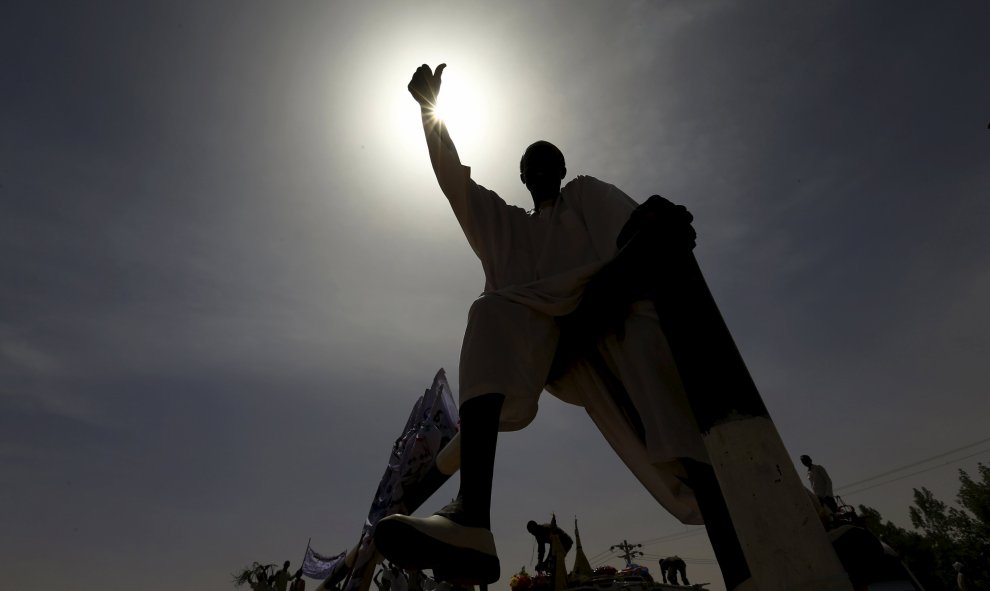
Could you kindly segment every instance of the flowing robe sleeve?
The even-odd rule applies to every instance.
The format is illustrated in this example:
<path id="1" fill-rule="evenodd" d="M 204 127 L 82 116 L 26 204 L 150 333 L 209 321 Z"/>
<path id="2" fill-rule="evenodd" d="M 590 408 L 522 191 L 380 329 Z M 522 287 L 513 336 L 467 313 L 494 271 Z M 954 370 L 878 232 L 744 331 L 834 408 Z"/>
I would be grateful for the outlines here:
<path id="1" fill-rule="evenodd" d="M 530 282 L 532 275 L 531 253 L 532 249 L 531 238 L 526 230 L 528 214 L 521 208 L 507 204 L 498 194 L 476 183 L 471 177 L 471 167 L 462 165 L 449 150 L 441 149 L 435 170 L 441 189 L 448 200 L 470 246 L 481 262 L 486 278 L 485 292 L 494 292 L 508 285 Z"/>

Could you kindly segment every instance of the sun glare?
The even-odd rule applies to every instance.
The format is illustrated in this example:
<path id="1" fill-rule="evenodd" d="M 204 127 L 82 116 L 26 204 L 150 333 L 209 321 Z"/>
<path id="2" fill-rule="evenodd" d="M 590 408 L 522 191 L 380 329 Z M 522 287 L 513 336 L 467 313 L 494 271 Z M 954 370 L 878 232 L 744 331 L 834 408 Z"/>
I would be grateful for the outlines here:
<path id="1" fill-rule="evenodd" d="M 445 121 L 449 121 L 451 117 L 458 119 L 459 117 L 456 113 L 456 107 L 449 98 L 448 100 L 445 93 L 444 97 L 439 100 L 437 105 L 433 110 L 433 114 L 435 118 Z"/>
<path id="2" fill-rule="evenodd" d="M 482 137 L 486 132 L 483 124 L 487 107 L 481 95 L 477 90 L 477 84 L 473 84 L 461 73 L 456 73 L 445 70 L 435 115 L 446 123 L 456 142 L 473 143 L 482 141 Z"/>
<path id="3" fill-rule="evenodd" d="M 506 150 L 504 144 L 507 128 L 491 124 L 506 120 L 503 105 L 505 97 L 495 92 L 493 81 L 499 79 L 499 68 L 462 57 L 448 58 L 434 115 L 444 121 L 457 148 L 461 161 L 479 173 L 490 171 L 505 160 L 504 154 L 516 152 Z M 433 188 L 433 173 L 428 160 L 421 159 L 426 150 L 419 110 L 406 87 L 417 65 L 404 59 L 396 59 L 389 69 L 380 71 L 373 81 L 377 86 L 367 94 L 376 101 L 365 105 L 372 122 L 355 118 L 354 137 L 363 145 L 369 130 L 375 134 L 379 145 L 388 150 L 395 164 L 403 168 L 403 174 L 421 176 Z M 423 60 L 434 68 L 442 59 L 431 56 L 440 51 L 422 50 Z M 403 201 L 401 207 L 417 207 L 413 201 Z M 372 114 L 386 115 L 383 119 Z M 489 172 L 484 178 L 493 178 Z"/>

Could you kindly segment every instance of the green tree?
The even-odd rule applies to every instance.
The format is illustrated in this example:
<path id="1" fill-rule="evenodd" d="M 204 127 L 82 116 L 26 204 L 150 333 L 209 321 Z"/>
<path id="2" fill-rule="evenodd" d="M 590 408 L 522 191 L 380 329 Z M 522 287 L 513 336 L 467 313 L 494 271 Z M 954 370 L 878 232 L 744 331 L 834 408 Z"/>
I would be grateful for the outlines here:
<path id="1" fill-rule="evenodd" d="M 953 525 L 953 529 L 959 541 L 959 561 L 965 565 L 971 577 L 986 588 L 990 582 L 990 467 L 982 464 L 978 465 L 979 480 L 974 480 L 964 471 L 960 471 L 960 490 L 957 496 L 957 500 L 961 508 L 949 508 L 949 518 Z"/>
<path id="2" fill-rule="evenodd" d="M 870 531 L 898 553 L 905 565 L 919 581 L 926 590 L 931 591 L 943 588 L 943 580 L 935 576 L 938 572 L 936 552 L 929 540 L 921 533 L 900 527 L 890 521 L 884 521 L 878 510 L 860 504 L 859 509 L 859 516 L 861 525 Z"/>
<path id="3" fill-rule="evenodd" d="M 250 567 L 245 567 L 232 574 L 232 581 L 235 587 L 240 587 L 246 584 L 255 589 L 266 587 L 266 585 L 259 585 L 259 581 L 263 578 L 267 579 L 271 572 L 276 567 L 275 563 L 263 564 L 254 561 Z"/>
<path id="4" fill-rule="evenodd" d="M 885 521 L 877 510 L 860 505 L 860 517 L 864 526 L 898 552 L 905 564 L 929 591 L 956 589 L 956 573 L 953 567 L 954 562 L 962 562 L 976 588 L 985 588 L 990 581 L 990 493 L 990 467 L 978 464 L 979 480 L 974 480 L 965 470 L 960 470 L 960 488 L 956 499 L 959 507 L 950 507 L 926 488 L 914 489 L 914 504 L 908 508 L 913 530 L 904 529 L 889 521 Z"/>

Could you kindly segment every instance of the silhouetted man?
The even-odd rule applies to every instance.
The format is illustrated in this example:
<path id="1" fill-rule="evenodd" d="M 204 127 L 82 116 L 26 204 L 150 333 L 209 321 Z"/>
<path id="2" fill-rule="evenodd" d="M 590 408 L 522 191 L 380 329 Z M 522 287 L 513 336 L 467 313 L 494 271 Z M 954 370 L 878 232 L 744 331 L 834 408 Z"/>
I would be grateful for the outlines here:
<path id="1" fill-rule="evenodd" d="M 283 568 L 275 573 L 274 586 L 275 591 L 287 591 L 289 580 L 291 576 L 289 572 L 290 561 L 284 561 Z"/>
<path id="2" fill-rule="evenodd" d="M 671 557 L 665 558 L 659 561 L 662 578 L 664 583 L 668 583 L 672 585 L 690 585 L 686 575 L 686 562 L 677 555 Z M 681 583 L 678 583 L 678 572 L 680 575 Z"/>
<path id="3" fill-rule="evenodd" d="M 460 359 L 460 488 L 456 500 L 428 518 L 393 515 L 378 522 L 374 541 L 384 556 L 406 568 L 432 569 L 438 579 L 467 585 L 493 582 L 499 578 L 499 564 L 490 525 L 492 474 L 498 432 L 521 429 L 532 421 L 543 388 L 567 402 L 583 406 L 613 448 L 658 501 L 684 523 L 705 523 L 729 589 L 735 589 L 749 574 L 699 432 L 651 302 L 616 296 L 617 284 L 601 279 L 618 252 L 617 238 L 631 216 L 641 223 L 641 230 L 691 248 L 694 237 L 688 211 L 656 196 L 640 206 L 617 188 L 590 176 L 578 176 L 561 187 L 566 171 L 564 156 L 555 145 L 542 140 L 527 147 L 520 161 L 520 178 L 533 200 L 532 212 L 508 205 L 496 193 L 477 184 L 461 161 L 444 124 L 434 116 L 444 64 L 435 73 L 425 64 L 417 70 L 407 88 L 420 105 L 433 170 L 472 249 L 479 258 L 486 277 L 485 291 L 470 308 Z M 594 333 L 593 345 L 559 372 L 550 373 L 559 344 L 571 342 L 583 329 Z M 613 328 L 602 335 L 588 326 Z"/>
<path id="4" fill-rule="evenodd" d="M 302 578 L 303 572 L 301 568 L 296 571 L 293 577 L 292 582 L 290 586 L 290 591 L 305 591 L 305 580 Z"/>
<path id="5" fill-rule="evenodd" d="M 544 572 L 548 572 L 551 557 L 546 557 L 546 549 L 550 547 L 551 541 L 551 534 L 557 535 L 565 556 L 573 546 L 573 541 L 568 534 L 555 525 L 550 523 L 544 524 L 539 524 L 532 520 L 527 523 L 527 531 L 535 537 L 537 544 L 538 559 L 536 567 L 537 571 Z"/>
<path id="6" fill-rule="evenodd" d="M 834 497 L 832 482 L 826 470 L 821 466 L 812 463 L 812 459 L 807 455 L 802 455 L 800 458 L 801 463 L 808 468 L 808 478 L 813 492 L 818 498 L 820 502 L 834 514 L 838 512 L 838 508 L 837 503 Z"/>
<path id="7" fill-rule="evenodd" d="M 957 572 L 956 580 L 959 591 L 971 591 L 972 587 L 967 576 L 965 567 L 962 563 L 957 561 L 953 565 L 954 570 Z"/>

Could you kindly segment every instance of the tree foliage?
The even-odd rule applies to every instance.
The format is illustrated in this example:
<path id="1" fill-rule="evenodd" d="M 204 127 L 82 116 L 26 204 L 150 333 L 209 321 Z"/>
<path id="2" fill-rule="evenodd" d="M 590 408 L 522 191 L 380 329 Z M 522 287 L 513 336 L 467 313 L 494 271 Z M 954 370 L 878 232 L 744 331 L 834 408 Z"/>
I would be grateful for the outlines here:
<path id="1" fill-rule="evenodd" d="M 928 591 L 956 590 L 956 572 L 952 565 L 960 561 L 966 568 L 966 572 L 976 588 L 990 588 L 990 482 L 990 467 L 980 463 L 978 467 L 978 479 L 973 479 L 965 470 L 960 470 L 960 487 L 956 500 L 959 507 L 950 507 L 926 488 L 914 489 L 914 501 L 909 513 L 913 529 L 905 529 L 889 521 L 884 521 L 878 510 L 862 505 L 858 506 L 863 525 L 896 551 L 909 569 Z"/>
<path id="2" fill-rule="evenodd" d="M 273 563 L 269 564 L 262 564 L 254 561 L 250 567 L 245 567 L 232 574 L 232 581 L 235 587 L 240 587 L 246 584 L 255 590 L 259 585 L 259 581 L 271 575 L 271 571 L 277 566 Z"/>

